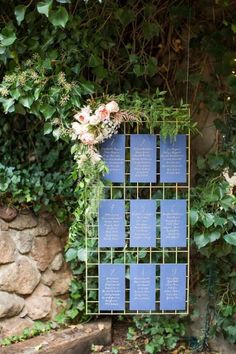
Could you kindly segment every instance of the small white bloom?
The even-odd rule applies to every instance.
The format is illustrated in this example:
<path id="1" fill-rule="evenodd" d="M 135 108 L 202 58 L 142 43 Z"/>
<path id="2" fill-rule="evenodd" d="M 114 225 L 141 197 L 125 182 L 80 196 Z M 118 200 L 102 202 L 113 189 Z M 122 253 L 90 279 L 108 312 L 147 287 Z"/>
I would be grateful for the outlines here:
<path id="1" fill-rule="evenodd" d="M 100 117 L 98 115 L 94 114 L 95 115 L 90 116 L 90 121 L 88 122 L 92 125 L 96 125 L 100 123 Z"/>
<path id="2" fill-rule="evenodd" d="M 80 140 L 85 144 L 89 145 L 93 145 L 95 143 L 95 139 L 94 134 L 90 133 L 85 133 L 80 135 Z"/>
<path id="3" fill-rule="evenodd" d="M 72 124 L 72 128 L 76 135 L 78 136 L 82 134 L 88 133 L 88 126 L 84 124 L 81 124 L 77 122 L 73 122 Z"/>
<path id="4" fill-rule="evenodd" d="M 101 159 L 101 155 L 95 151 L 93 150 L 90 151 L 91 162 L 94 164 L 98 163 Z"/>
<path id="5" fill-rule="evenodd" d="M 119 105 L 116 103 L 118 102 L 112 101 L 107 104 L 106 105 L 106 109 L 111 113 L 115 113 L 119 111 Z"/>
<path id="6" fill-rule="evenodd" d="M 90 113 L 92 112 L 90 108 L 90 106 L 87 106 L 83 108 L 82 107 L 81 111 L 74 115 L 74 118 L 78 121 L 83 124 L 87 124 L 89 122 L 90 118 Z"/>

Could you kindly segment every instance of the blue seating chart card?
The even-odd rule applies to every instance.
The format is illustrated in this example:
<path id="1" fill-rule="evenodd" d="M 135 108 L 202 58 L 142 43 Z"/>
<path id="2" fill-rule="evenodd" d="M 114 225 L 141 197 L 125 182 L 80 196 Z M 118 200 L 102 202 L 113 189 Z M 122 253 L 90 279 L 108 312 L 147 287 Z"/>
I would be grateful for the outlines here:
<path id="1" fill-rule="evenodd" d="M 130 267 L 130 310 L 140 310 L 148 311 L 155 310 L 155 305 L 156 271 L 156 265 L 152 264 L 131 264 Z"/>
<path id="2" fill-rule="evenodd" d="M 112 182 L 117 183 L 121 183 L 125 181 L 125 135 L 121 134 L 116 134 L 118 135 L 115 135 L 111 138 L 105 141 L 101 146 L 100 152 L 105 163 L 108 167 L 109 168 L 109 172 L 104 176 L 104 178 Z"/>
<path id="3" fill-rule="evenodd" d="M 131 134 L 130 149 L 131 147 L 130 154 L 130 182 L 135 183 L 156 183 L 156 136 L 151 134 Z"/>
<path id="4" fill-rule="evenodd" d="M 122 264 L 100 264 L 99 267 L 99 311 L 125 310 L 125 266 Z"/>
<path id="5" fill-rule="evenodd" d="M 99 247 L 125 247 L 125 200 L 101 200 L 99 206 L 98 229 L 99 243 Z"/>
<path id="6" fill-rule="evenodd" d="M 170 138 L 160 140 L 160 183 L 187 183 L 186 164 L 186 135 L 178 134 L 175 141 L 171 141 Z"/>
<path id="7" fill-rule="evenodd" d="M 130 203 L 130 247 L 156 247 L 156 202 L 153 200 L 131 200 Z"/>
<path id="8" fill-rule="evenodd" d="M 160 222 L 160 229 L 161 247 L 186 247 L 187 239 L 187 218 L 186 214 L 187 210 L 186 200 L 162 200 L 160 204 L 161 217 Z"/>
<path id="9" fill-rule="evenodd" d="M 186 264 L 161 264 L 160 267 L 160 310 L 185 310 L 186 304 Z"/>

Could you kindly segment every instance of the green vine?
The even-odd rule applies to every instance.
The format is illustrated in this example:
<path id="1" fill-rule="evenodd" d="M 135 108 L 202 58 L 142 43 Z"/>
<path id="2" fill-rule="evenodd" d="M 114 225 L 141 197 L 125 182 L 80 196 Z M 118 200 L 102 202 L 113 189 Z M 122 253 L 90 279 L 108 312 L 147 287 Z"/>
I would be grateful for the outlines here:
<path id="1" fill-rule="evenodd" d="M 34 2 L 1 0 L 0 43 L 0 103 L 0 135 L 1 153 L 0 176 L 0 203 L 20 208 L 31 208 L 36 212 L 48 210 L 70 225 L 70 234 L 66 250 L 66 258 L 72 267 L 75 278 L 71 284 L 69 301 L 58 320 L 63 323 L 67 320 L 77 321 L 86 319 L 84 312 L 84 250 L 85 216 L 90 219 L 97 198 L 102 197 L 103 185 L 100 178 L 107 169 L 101 161 L 96 168 L 88 161 L 83 167 L 77 168 L 76 159 L 88 148 L 76 141 L 71 142 L 70 129 L 74 114 L 87 102 L 95 105 L 115 99 L 121 108 L 154 129 L 159 129 L 162 136 L 174 138 L 176 134 L 189 130 L 194 134 L 197 130 L 196 123 L 189 119 L 189 106 L 181 103 L 181 98 L 186 96 L 186 81 L 188 73 L 189 103 L 193 113 L 205 108 L 218 113 L 235 113 L 235 94 L 236 90 L 235 69 L 235 5 L 233 1 L 193 2 L 162 1 L 161 6 L 156 6 L 156 0 L 146 2 L 133 0 L 127 2 L 101 1 L 63 1 L 58 0 Z M 194 247 L 197 256 L 194 276 L 207 288 L 208 284 L 207 263 L 214 260 L 217 278 L 215 286 L 216 295 L 213 303 L 215 322 L 206 319 L 207 340 L 211 335 L 222 333 L 231 343 L 235 342 L 236 335 L 233 320 L 235 313 L 235 198 L 223 176 L 223 170 L 228 169 L 229 178 L 235 170 L 235 148 L 227 147 L 226 151 L 199 158 L 198 165 L 197 185 L 192 191 L 193 202 L 191 215 Z M 171 347 L 183 333 L 182 327 L 176 327 L 172 319 L 151 321 L 140 319 L 135 324 L 141 334 L 149 336 L 149 351 L 153 352 Z M 170 329 L 164 333 L 169 339 L 161 343 L 162 334 L 160 328 L 154 333 L 158 323 Z M 178 125 L 168 124 L 171 120 L 177 120 Z M 186 60 L 189 54 L 189 73 Z"/>

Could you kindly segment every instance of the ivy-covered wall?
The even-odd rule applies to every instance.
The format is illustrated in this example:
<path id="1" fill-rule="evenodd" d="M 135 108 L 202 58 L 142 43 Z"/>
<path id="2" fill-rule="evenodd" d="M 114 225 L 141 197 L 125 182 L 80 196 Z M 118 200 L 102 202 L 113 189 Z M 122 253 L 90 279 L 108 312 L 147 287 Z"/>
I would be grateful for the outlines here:
<path id="1" fill-rule="evenodd" d="M 168 106 L 183 107 L 180 102 L 189 103 L 193 120 L 199 121 L 199 129 L 204 134 L 193 138 L 193 180 L 192 201 L 192 286 L 191 312 L 197 316 L 197 310 L 194 306 L 194 289 L 198 283 L 207 290 L 207 304 L 202 338 L 193 338 L 199 348 L 205 348 L 210 335 L 221 333 L 232 344 L 236 339 L 234 320 L 236 310 L 235 297 L 235 189 L 225 182 L 223 171 L 228 168 L 231 177 L 236 168 L 234 128 L 226 118 L 235 113 L 236 75 L 235 37 L 236 31 L 235 1 L 185 1 L 130 0 L 126 1 L 66 0 L 14 1 L 1 0 L 0 41 L 0 153 L 0 204 L 36 212 L 52 212 L 58 219 L 71 225 L 69 241 L 66 248 L 66 258 L 75 274 L 70 289 L 71 296 L 68 306 L 59 319 L 62 324 L 69 319 L 73 321 L 84 320 L 84 259 L 83 244 L 84 230 L 83 221 L 87 192 L 86 185 L 98 178 L 92 174 L 85 178 L 83 169 L 78 170 L 71 153 L 72 142 L 65 133 L 70 126 L 74 115 L 87 100 L 102 102 L 107 94 L 119 96 L 120 107 L 132 109 L 151 118 L 172 116 L 172 111 Z M 163 349 L 172 349 L 183 335 L 191 317 L 186 320 L 146 318 L 134 320 L 133 339 L 138 333 L 150 338 L 146 348 L 151 354 Z M 216 150 L 212 155 L 200 157 L 196 165 L 197 155 Z M 222 145 L 222 135 L 228 138 Z M 166 91 L 164 100 L 162 91 Z"/>

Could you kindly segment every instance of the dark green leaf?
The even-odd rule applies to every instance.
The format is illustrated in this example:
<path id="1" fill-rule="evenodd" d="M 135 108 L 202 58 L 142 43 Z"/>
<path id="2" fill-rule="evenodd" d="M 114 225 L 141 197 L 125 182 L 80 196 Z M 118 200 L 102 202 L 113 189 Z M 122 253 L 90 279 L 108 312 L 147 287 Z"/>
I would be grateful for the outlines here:
<path id="1" fill-rule="evenodd" d="M 87 259 L 87 253 L 86 249 L 79 249 L 77 253 L 77 256 L 79 260 L 85 262 Z"/>
<path id="2" fill-rule="evenodd" d="M 2 31 L 0 34 L 0 41 L 2 46 L 8 46 L 12 45 L 15 41 L 17 37 L 16 36 L 14 29 L 10 26 L 6 26 Z"/>
<path id="3" fill-rule="evenodd" d="M 49 17 L 49 21 L 56 27 L 61 27 L 65 28 L 67 21 L 68 23 L 69 16 L 67 11 L 64 7 L 60 6 L 62 7 L 57 8 L 57 10 L 55 10 L 51 11 Z"/>
<path id="4" fill-rule="evenodd" d="M 49 11 L 51 7 L 52 3 L 52 0 L 46 0 L 42 2 L 38 2 L 37 5 L 37 9 L 40 14 L 44 14 L 47 18 L 49 15 Z"/>
<path id="5" fill-rule="evenodd" d="M 43 115 L 46 118 L 44 119 L 48 119 L 52 117 L 56 110 L 56 109 L 48 104 L 42 104 L 44 105 L 40 107 L 40 111 Z"/>
<path id="6" fill-rule="evenodd" d="M 77 258 L 77 249 L 71 248 L 70 248 L 66 251 L 65 256 L 66 259 L 68 263 L 69 262 L 73 260 L 76 260 Z"/>
<path id="7" fill-rule="evenodd" d="M 209 213 L 207 213 L 203 215 L 202 220 L 205 227 L 208 228 L 212 225 L 213 225 L 214 221 L 214 215 Z"/>
<path id="8" fill-rule="evenodd" d="M 51 133 L 52 131 L 52 124 L 48 122 L 44 124 L 44 134 L 46 135 Z"/>
<path id="9" fill-rule="evenodd" d="M 27 7 L 24 5 L 19 5 L 15 7 L 15 11 L 14 11 L 18 25 L 20 25 L 23 20 L 24 20 L 25 14 Z"/>
<path id="10" fill-rule="evenodd" d="M 236 246 L 236 232 L 232 232 L 232 233 L 225 235 L 224 236 L 224 240 L 228 243 L 232 245 Z"/>
<path id="11" fill-rule="evenodd" d="M 198 211 L 196 210 L 192 210 L 194 209 L 190 210 L 190 221 L 192 226 L 196 224 L 198 220 Z"/>

